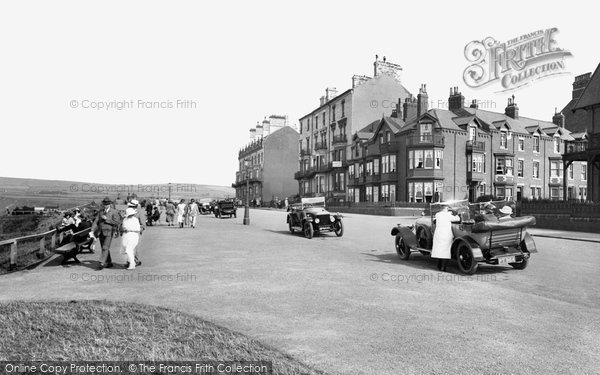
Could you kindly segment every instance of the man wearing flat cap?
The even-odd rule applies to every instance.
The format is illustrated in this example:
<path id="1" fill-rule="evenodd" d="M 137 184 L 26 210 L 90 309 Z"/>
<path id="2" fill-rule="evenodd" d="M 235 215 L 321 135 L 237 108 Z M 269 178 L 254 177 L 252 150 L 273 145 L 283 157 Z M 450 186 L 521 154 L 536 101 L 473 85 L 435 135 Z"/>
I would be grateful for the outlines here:
<path id="1" fill-rule="evenodd" d="M 121 221 L 121 217 L 118 211 L 112 207 L 112 201 L 107 197 L 102 201 L 103 207 L 98 213 L 92 225 L 90 236 L 94 237 L 98 236 L 101 246 L 100 264 L 98 269 L 109 268 L 113 266 L 110 252 L 110 248 L 113 236 L 117 235 Z"/>

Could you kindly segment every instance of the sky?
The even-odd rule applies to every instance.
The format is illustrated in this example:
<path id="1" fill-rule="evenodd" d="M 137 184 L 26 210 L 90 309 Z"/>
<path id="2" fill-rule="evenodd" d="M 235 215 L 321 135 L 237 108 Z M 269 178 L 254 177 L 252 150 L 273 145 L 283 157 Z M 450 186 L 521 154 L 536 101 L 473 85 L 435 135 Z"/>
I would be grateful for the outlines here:
<path id="1" fill-rule="evenodd" d="M 600 62 L 600 45 L 593 30 L 598 21 L 585 1 L 507 1 L 488 3 L 467 1 L 413 2 L 385 1 L 230 1 L 226 2 L 174 1 L 56 1 L 1 2 L 0 9 L 0 176 L 123 184 L 190 183 L 228 186 L 235 180 L 238 150 L 249 142 L 249 129 L 271 114 L 288 115 L 292 124 L 317 107 L 326 87 L 336 87 L 340 93 L 350 88 L 353 74 L 372 75 L 375 54 L 402 66 L 402 84 L 415 95 L 424 82 L 433 108 L 447 100 L 450 87 L 457 86 L 466 98 L 487 102 L 490 110 L 503 112 L 509 96 L 514 95 L 522 116 L 551 121 L 555 106 L 560 109 L 570 101 L 574 76 L 593 71 Z M 560 31 L 555 37 L 558 46 L 571 52 L 573 56 L 565 60 L 567 73 L 540 80 L 508 93 L 499 93 L 499 84 L 472 89 L 463 82 L 463 72 L 470 64 L 464 56 L 465 46 L 472 41 L 492 37 L 503 42 L 533 31 L 555 27 Z"/>

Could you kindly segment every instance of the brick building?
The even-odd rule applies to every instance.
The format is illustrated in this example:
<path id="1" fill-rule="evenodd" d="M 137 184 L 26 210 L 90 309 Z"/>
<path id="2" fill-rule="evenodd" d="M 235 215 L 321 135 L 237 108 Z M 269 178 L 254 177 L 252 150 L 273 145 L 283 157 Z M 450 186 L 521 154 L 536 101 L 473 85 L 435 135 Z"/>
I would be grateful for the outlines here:
<path id="1" fill-rule="evenodd" d="M 376 55 L 373 77 L 354 75 L 352 79 L 352 88 L 340 93 L 334 88 L 326 88 L 325 95 L 320 98 L 319 106 L 300 119 L 299 126 L 300 137 L 299 144 L 299 163 L 296 167 L 295 178 L 298 182 L 299 189 L 301 196 L 325 196 L 332 201 L 344 201 L 347 196 L 347 167 L 346 158 L 352 140 L 350 136 L 366 124 L 381 118 L 382 114 L 390 115 L 397 110 L 398 101 L 407 103 L 409 116 L 416 117 L 418 109 L 417 100 L 402 85 L 400 80 L 402 69 L 399 65 L 387 62 L 385 56 L 381 61 Z"/>
<path id="2" fill-rule="evenodd" d="M 573 84 L 573 98 L 562 111 L 565 115 L 565 127 L 573 132 L 573 140 L 568 141 L 566 147 L 563 158 L 565 166 L 581 164 L 587 167 L 585 172 L 587 179 L 586 191 L 587 199 L 596 202 L 600 202 L 600 64 L 593 74 L 589 73 L 577 76 Z"/>
<path id="3" fill-rule="evenodd" d="M 277 126 L 275 130 L 267 127 L 274 117 L 270 116 L 268 125 L 266 121 L 251 130 L 251 142 L 238 152 L 239 169 L 236 173 L 236 179 L 232 186 L 236 191 L 236 198 L 245 202 L 247 179 L 249 175 L 250 191 L 250 201 L 254 200 L 258 203 L 269 203 L 274 196 L 281 199 L 297 194 L 297 183 L 294 179 L 294 174 L 298 161 L 297 151 L 299 134 L 295 129 L 287 125 L 287 115 L 285 125 Z"/>
<path id="4" fill-rule="evenodd" d="M 565 143 L 574 140 L 569 130 L 564 127 L 564 115 L 555 112 L 551 122 L 524 117 L 519 114 L 519 108 L 513 97 L 509 99 L 504 114 L 478 109 L 476 100 L 465 108 L 464 98 L 457 88 L 451 88 L 448 109 L 427 109 L 426 102 L 415 119 L 407 121 L 399 108 L 389 117 L 385 116 L 363 128 L 353 136 L 348 163 L 348 197 L 353 201 L 370 202 L 391 201 L 426 202 L 439 200 L 466 199 L 473 201 L 485 194 L 507 199 L 548 198 L 561 200 L 564 194 L 571 199 L 581 198 L 586 194 L 587 176 L 585 163 L 575 162 L 563 173 L 562 153 L 565 149 Z M 426 95 L 425 86 L 421 86 L 420 95 Z"/>

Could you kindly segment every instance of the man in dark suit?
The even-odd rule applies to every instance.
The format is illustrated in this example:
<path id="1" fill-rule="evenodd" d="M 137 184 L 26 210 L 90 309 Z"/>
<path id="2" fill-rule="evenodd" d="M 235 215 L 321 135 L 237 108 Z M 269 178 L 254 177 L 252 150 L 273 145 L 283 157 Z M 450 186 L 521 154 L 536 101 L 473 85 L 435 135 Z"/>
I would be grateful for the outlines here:
<path id="1" fill-rule="evenodd" d="M 113 266 L 110 252 L 110 248 L 113 236 L 117 235 L 121 221 L 121 217 L 116 209 L 112 208 L 112 201 L 107 197 L 102 201 L 103 207 L 98 213 L 92 225 L 90 236 L 98 236 L 101 246 L 100 264 L 98 268 L 101 271 L 104 267 L 109 268 Z"/>

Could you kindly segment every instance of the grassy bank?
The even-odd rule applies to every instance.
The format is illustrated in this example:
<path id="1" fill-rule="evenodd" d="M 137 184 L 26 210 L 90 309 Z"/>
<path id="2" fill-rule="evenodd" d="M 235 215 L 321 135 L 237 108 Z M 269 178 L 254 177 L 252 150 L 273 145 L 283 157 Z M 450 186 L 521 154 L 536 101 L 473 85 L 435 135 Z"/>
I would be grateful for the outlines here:
<path id="1" fill-rule="evenodd" d="M 232 360 L 273 361 L 273 374 L 324 374 L 319 371 L 299 362 L 287 355 L 238 333 L 233 332 L 196 317 L 171 310 L 145 305 L 100 301 L 71 301 L 67 302 L 12 302 L 0 304 L 0 329 L 3 333 L 0 342 L 0 360 L 21 361 L 31 360 L 60 361 L 86 360 L 93 361 L 113 361 L 128 360 L 151 361 L 203 360 L 214 360 L 219 361 Z"/>

